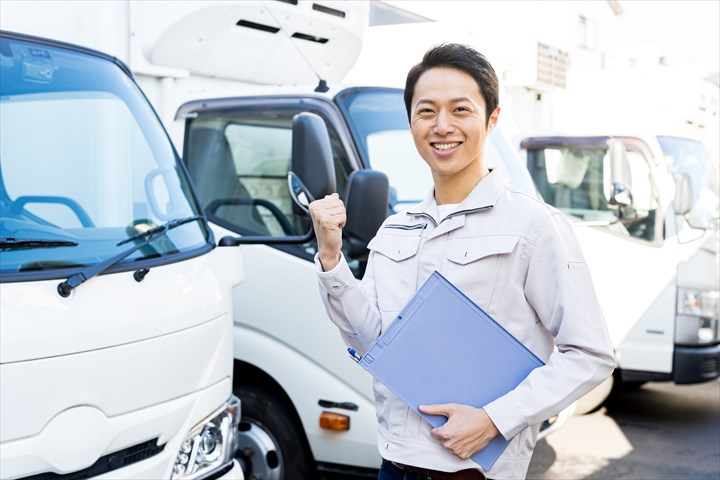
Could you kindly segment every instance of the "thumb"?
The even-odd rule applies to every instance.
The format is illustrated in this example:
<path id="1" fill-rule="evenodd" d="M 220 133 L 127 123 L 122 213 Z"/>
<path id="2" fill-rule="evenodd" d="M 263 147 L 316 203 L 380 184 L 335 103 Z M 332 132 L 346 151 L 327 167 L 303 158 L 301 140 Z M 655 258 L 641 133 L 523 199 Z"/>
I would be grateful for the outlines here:
<path id="1" fill-rule="evenodd" d="M 420 405 L 419 408 L 420 412 L 430 415 L 440 415 L 448 417 L 454 412 L 454 404 L 435 404 L 433 405 Z"/>

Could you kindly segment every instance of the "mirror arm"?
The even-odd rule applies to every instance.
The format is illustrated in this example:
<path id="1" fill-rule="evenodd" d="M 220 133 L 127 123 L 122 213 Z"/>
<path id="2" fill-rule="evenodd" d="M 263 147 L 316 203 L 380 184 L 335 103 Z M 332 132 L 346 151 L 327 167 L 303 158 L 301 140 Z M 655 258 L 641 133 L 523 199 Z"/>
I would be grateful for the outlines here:
<path id="1" fill-rule="evenodd" d="M 313 228 L 311 228 L 305 235 L 299 236 L 288 236 L 282 237 L 243 235 L 245 236 L 226 236 L 221 238 L 218 243 L 219 247 L 236 246 L 246 244 L 304 244 L 312 241 L 315 236 Z"/>

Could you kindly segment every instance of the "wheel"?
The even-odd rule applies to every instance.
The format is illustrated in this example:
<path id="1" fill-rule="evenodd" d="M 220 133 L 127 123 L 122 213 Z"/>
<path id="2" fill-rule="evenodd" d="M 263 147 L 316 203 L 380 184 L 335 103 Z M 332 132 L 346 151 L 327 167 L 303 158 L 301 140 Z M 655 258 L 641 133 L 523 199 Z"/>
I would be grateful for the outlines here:
<path id="1" fill-rule="evenodd" d="M 574 415 L 582 415 L 594 412 L 600 408 L 611 392 L 614 382 L 614 377 L 610 376 L 593 390 L 589 392 L 578 400 L 575 408 Z"/>
<path id="2" fill-rule="evenodd" d="M 246 480 L 312 480 L 315 476 L 314 463 L 300 426 L 280 399 L 266 389 L 252 386 L 240 386 L 235 388 L 234 392 L 241 400 L 241 418 L 238 430 L 236 456 L 242 467 Z"/>

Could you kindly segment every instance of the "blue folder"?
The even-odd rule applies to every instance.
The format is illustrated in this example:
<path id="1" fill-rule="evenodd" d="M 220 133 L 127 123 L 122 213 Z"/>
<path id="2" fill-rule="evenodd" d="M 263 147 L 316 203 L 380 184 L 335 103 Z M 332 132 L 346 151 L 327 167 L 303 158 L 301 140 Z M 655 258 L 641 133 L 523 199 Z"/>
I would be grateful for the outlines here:
<path id="1" fill-rule="evenodd" d="M 447 421 L 445 416 L 427 415 L 418 412 L 419 405 L 454 403 L 482 407 L 512 390 L 534 369 L 543 365 L 542 361 L 439 273 L 435 271 L 367 352 L 359 361 L 360 365 L 423 417 L 434 427 L 439 427 Z M 510 442 L 499 435 L 482 450 L 470 457 L 483 468 L 489 470 Z"/>

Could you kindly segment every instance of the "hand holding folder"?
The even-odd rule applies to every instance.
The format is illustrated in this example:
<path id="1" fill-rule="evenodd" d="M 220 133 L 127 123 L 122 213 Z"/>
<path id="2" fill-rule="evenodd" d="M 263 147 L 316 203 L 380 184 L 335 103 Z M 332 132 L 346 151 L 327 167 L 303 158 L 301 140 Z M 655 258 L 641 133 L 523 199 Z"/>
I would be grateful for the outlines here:
<path id="1" fill-rule="evenodd" d="M 403 309 L 390 326 L 374 343 L 365 355 L 359 360 L 359 364 L 436 428 L 448 421 L 444 416 L 428 415 L 419 411 L 419 405 L 455 403 L 480 408 L 514 389 L 533 369 L 543 365 L 542 361 L 441 275 L 435 271 Z M 486 470 L 490 469 L 510 442 L 499 435 L 471 458 Z"/>
<path id="2" fill-rule="evenodd" d="M 464 459 L 470 458 L 478 449 L 486 447 L 489 442 L 500 434 L 497 428 L 484 410 L 465 405 L 455 404 L 448 404 L 444 405 L 419 406 L 421 413 L 433 415 L 441 415 L 447 417 L 447 423 L 433 430 L 432 435 L 457 456 Z"/>

